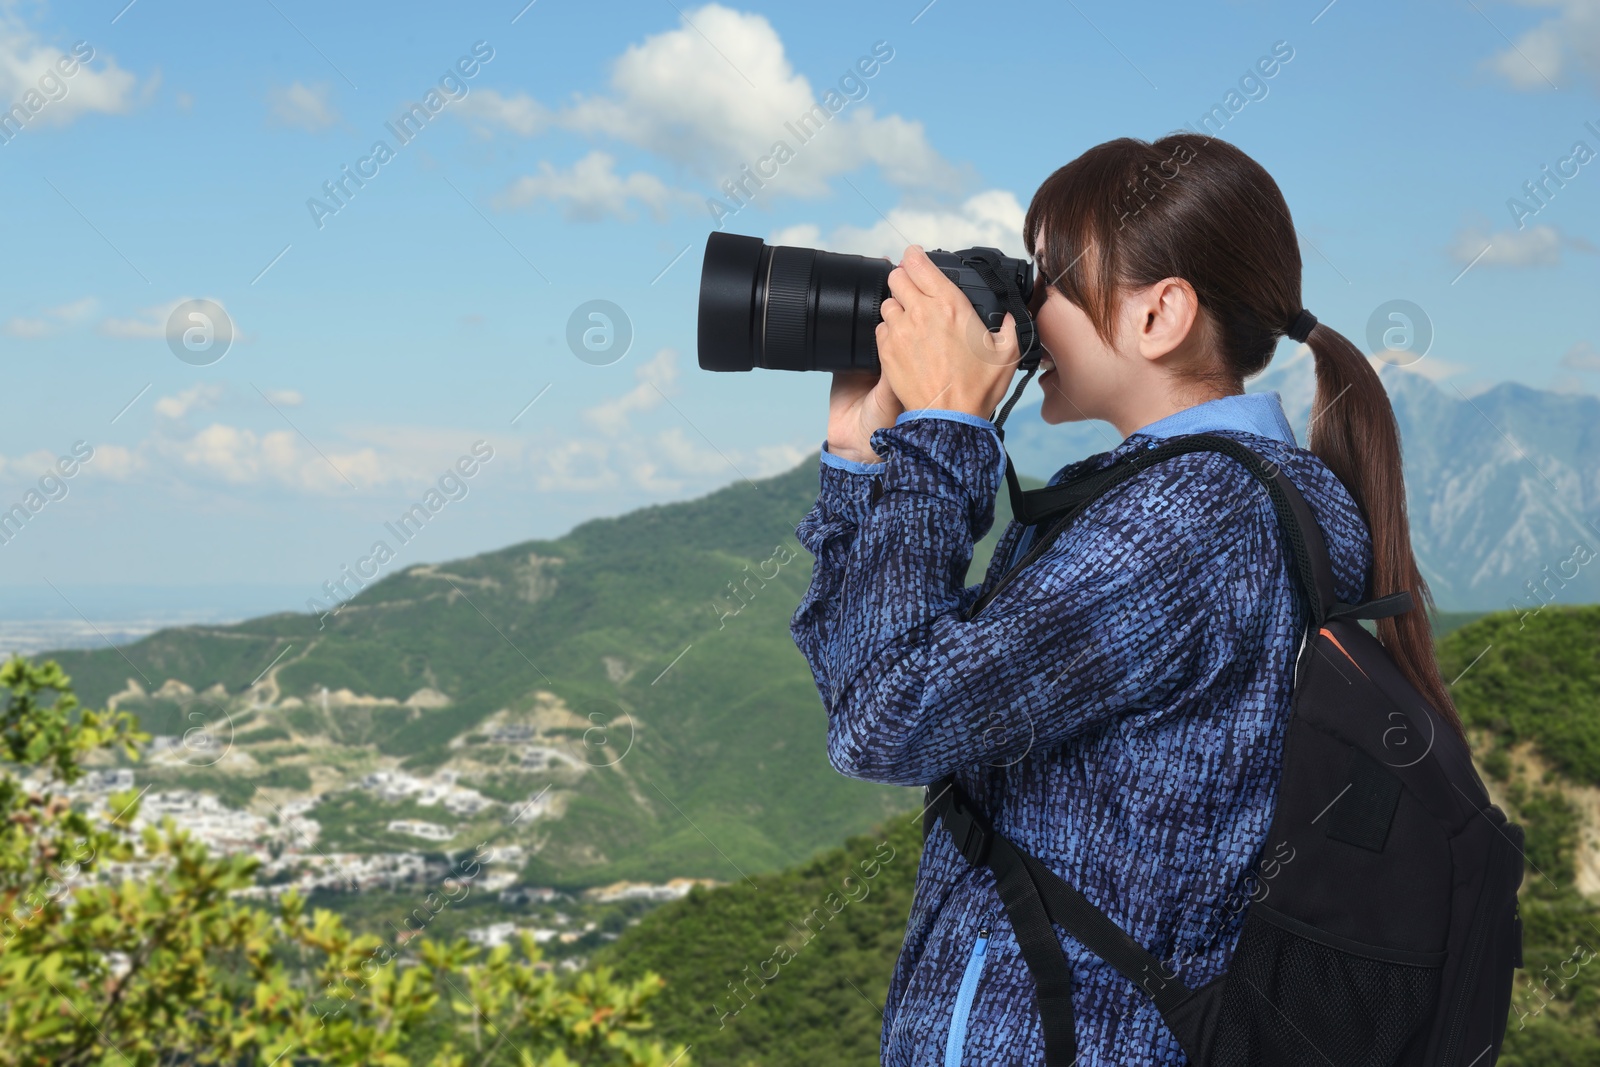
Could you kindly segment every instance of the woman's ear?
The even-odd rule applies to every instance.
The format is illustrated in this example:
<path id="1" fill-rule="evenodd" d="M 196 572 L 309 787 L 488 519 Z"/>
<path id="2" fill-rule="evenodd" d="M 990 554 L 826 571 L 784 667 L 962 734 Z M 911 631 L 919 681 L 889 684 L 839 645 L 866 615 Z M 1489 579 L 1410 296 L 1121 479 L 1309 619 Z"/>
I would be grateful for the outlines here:
<path id="1" fill-rule="evenodd" d="M 1132 295 L 1131 300 L 1137 312 L 1135 326 L 1139 355 L 1151 361 L 1162 359 L 1181 347 L 1191 338 L 1199 313 L 1198 297 L 1191 283 L 1181 278 L 1167 278 Z"/>

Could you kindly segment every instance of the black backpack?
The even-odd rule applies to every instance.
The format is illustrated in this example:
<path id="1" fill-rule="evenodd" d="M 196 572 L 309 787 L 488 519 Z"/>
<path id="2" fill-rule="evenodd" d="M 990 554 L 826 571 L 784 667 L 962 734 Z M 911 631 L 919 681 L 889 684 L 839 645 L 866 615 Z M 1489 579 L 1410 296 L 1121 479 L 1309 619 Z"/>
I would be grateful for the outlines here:
<path id="1" fill-rule="evenodd" d="M 1355 620 L 1393 616 L 1412 607 L 1406 591 L 1355 605 L 1337 603 L 1325 540 L 1303 496 L 1278 467 L 1233 439 L 1201 434 L 1182 437 L 1069 483 L 1023 493 L 1007 465 L 1016 518 L 1043 532 L 1007 577 L 1040 557 L 1059 533 L 1102 493 L 1153 464 L 1192 451 L 1218 451 L 1242 463 L 1270 494 L 1312 622 L 1298 656 L 1276 811 L 1259 857 L 1237 946 L 1226 974 L 1191 991 L 1176 968 L 1157 960 L 1070 885 L 998 833 L 949 777 L 928 787 L 924 836 L 938 819 L 969 863 L 989 866 L 1035 984 L 1049 1067 L 1068 1067 L 1077 1059 L 1069 968 L 1051 924 L 1058 925 L 1149 995 L 1195 1067 L 1493 1067 L 1505 1032 L 1514 968 L 1522 967 L 1517 891 L 1523 876 L 1523 831 L 1491 803 L 1463 742 L 1399 671 L 1384 647 Z M 1004 578 L 969 611 L 969 619 L 1006 584 Z"/>

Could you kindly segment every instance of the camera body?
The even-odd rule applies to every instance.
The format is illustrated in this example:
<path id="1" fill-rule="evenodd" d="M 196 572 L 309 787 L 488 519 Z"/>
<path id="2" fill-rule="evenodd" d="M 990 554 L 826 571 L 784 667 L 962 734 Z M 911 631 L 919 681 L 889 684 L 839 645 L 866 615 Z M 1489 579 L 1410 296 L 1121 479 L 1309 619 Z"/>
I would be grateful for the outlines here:
<path id="1" fill-rule="evenodd" d="M 1004 256 L 998 249 L 980 246 L 952 252 L 933 250 L 927 253 L 929 259 L 964 292 L 988 330 L 998 330 L 1002 325 L 1007 309 L 1002 298 L 983 278 L 974 264 L 984 259 L 993 264 L 997 272 L 1008 275 L 1020 294 L 1025 305 L 1031 302 L 1033 282 L 1033 266 L 1025 260 Z"/>
<path id="2" fill-rule="evenodd" d="M 830 371 L 879 370 L 875 328 L 881 320 L 881 304 L 890 295 L 886 278 L 896 265 L 882 259 L 787 246 L 768 246 L 758 238 L 713 232 L 707 240 L 699 299 L 698 348 L 700 367 L 714 371 L 748 371 L 755 368 Z M 933 250 L 928 257 L 962 290 L 987 328 L 1001 327 L 1011 294 L 1017 298 L 1019 337 L 1026 337 L 1025 354 L 1032 348 L 1032 324 L 1026 310 L 1034 296 L 1034 270 L 1026 260 L 1003 256 L 997 249 L 980 247 L 953 252 Z"/>

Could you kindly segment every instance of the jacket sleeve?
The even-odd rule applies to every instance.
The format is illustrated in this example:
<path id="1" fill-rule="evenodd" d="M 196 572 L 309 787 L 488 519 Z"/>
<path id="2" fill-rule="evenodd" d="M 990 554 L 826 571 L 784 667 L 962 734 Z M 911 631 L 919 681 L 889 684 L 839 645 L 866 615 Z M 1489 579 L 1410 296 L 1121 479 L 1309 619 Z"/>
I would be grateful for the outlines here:
<path id="1" fill-rule="evenodd" d="M 809 662 L 829 716 L 829 755 L 834 768 L 851 777 L 900 785 L 923 785 L 965 766 L 1009 764 L 1136 709 L 1178 706 L 1213 682 L 1245 645 L 1263 640 L 1261 610 L 1277 549 L 1270 503 L 1248 474 L 1224 457 L 1201 453 L 1164 462 L 1109 493 L 969 622 L 963 616 L 977 590 L 962 587 L 974 543 L 988 531 L 1004 458 L 992 427 L 921 417 L 875 433 L 872 446 L 885 458 L 880 475 L 825 469 L 821 496 L 796 533 L 817 559 L 811 587 L 791 621 L 792 635 Z"/>

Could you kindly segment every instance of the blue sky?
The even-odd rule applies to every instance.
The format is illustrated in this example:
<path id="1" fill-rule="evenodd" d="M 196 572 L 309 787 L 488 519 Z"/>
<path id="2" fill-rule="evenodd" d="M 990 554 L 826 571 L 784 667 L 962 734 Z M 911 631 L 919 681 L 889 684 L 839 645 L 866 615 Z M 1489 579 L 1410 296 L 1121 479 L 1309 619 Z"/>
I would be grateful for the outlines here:
<path id="1" fill-rule="evenodd" d="M 1020 213 L 1040 179 L 1090 145 L 1121 135 L 1152 137 L 1191 124 L 1239 90 L 1221 135 L 1258 157 L 1282 185 L 1305 243 L 1307 306 L 1356 340 L 1379 305 L 1404 298 L 1425 309 L 1436 337 L 1419 370 L 1470 392 L 1509 378 L 1542 388 L 1593 391 L 1600 379 L 1596 292 L 1600 161 L 1586 163 L 1540 204 L 1522 191 L 1585 144 L 1600 153 L 1600 0 L 1169 5 L 1163 12 L 1101 2 L 986 4 L 973 0 L 689 6 L 670 2 L 429 5 L 250 0 L 224 6 L 164 0 L 46 6 L 0 0 L 0 106 L 24 105 L 0 149 L 5 270 L 0 331 L 9 404 L 0 427 L 0 509 L 39 489 L 43 504 L 0 549 L 0 585 L 16 603 L 58 587 L 92 616 L 129 587 L 184 604 L 301 607 L 444 477 L 451 499 L 386 568 L 460 556 L 788 468 L 821 440 L 827 383 L 820 375 L 704 375 L 694 365 L 695 294 L 705 234 L 713 227 L 860 252 L 995 242 L 1020 255 Z M 721 189 L 832 89 L 838 114 L 735 214 Z M 221 304 L 238 333 L 224 358 L 203 367 L 176 358 L 164 334 L 171 309 L 193 298 Z M 566 340 L 569 317 L 591 299 L 621 306 L 634 334 L 626 356 L 604 365 L 576 358 Z M 403 144 L 389 125 L 432 90 L 437 111 Z M 38 480 L 80 441 L 94 452 L 68 479 Z M 1293 52 L 1269 80 L 1239 83 L 1275 47 Z M 448 476 L 479 441 L 494 453 L 470 478 Z M 322 189 L 347 169 L 368 174 L 336 201 Z M 1511 197 L 1538 211 L 1513 219 Z"/>

